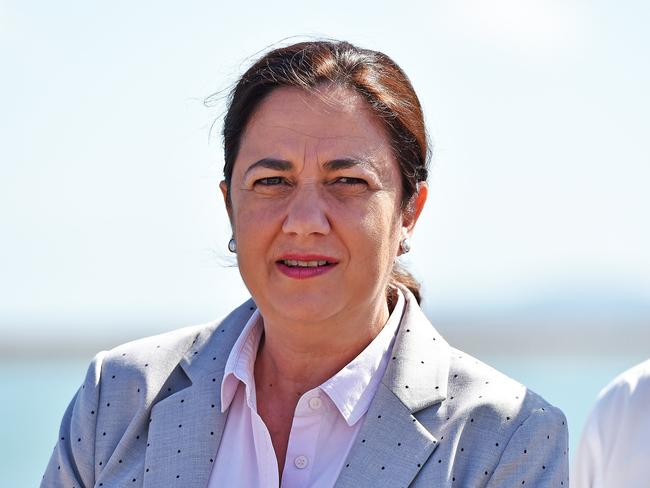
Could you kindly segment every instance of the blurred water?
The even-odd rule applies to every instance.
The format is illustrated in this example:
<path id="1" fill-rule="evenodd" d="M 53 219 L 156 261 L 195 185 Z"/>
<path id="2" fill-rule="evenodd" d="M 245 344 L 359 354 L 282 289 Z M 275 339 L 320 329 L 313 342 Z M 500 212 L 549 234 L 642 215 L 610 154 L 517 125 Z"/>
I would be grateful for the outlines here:
<path id="1" fill-rule="evenodd" d="M 65 361 L 55 361 L 19 360 L 0 363 L 0 383 L 3 393 L 3 399 L 0 403 L 0 416 L 3 420 L 0 424 L 0 470 L 3 474 L 3 486 L 15 488 L 37 487 L 57 437 L 58 423 L 66 407 L 84 376 L 88 360 L 72 359 Z M 492 356 L 481 359 L 525 384 L 565 412 L 569 422 L 571 449 L 575 448 L 584 421 L 598 391 L 618 373 L 641 361 L 642 357 L 623 356 L 611 357 L 518 357 Z"/>
<path id="2" fill-rule="evenodd" d="M 89 360 L 76 359 L 39 362 L 35 359 L 0 362 L 0 383 L 3 396 L 0 406 L 0 440 L 0 469 L 5 479 L 2 485 L 13 488 L 35 487 L 39 485 L 42 475 L 57 438 L 58 426 L 64 410 L 84 378 Z"/>

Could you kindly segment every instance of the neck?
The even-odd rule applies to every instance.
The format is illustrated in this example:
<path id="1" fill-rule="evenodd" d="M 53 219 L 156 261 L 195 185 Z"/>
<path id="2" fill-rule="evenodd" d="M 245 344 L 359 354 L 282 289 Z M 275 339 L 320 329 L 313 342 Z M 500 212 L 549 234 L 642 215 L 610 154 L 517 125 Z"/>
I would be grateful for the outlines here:
<path id="1" fill-rule="evenodd" d="M 389 311 L 386 301 L 383 297 L 371 306 L 345 312 L 345 316 L 333 317 L 325 321 L 309 323 L 298 323 L 278 317 L 264 315 L 264 335 L 259 347 L 255 367 L 256 384 L 267 386 L 272 384 L 275 391 L 298 397 L 303 393 L 318 386 L 334 375 L 363 351 L 382 329 L 389 316 Z"/>

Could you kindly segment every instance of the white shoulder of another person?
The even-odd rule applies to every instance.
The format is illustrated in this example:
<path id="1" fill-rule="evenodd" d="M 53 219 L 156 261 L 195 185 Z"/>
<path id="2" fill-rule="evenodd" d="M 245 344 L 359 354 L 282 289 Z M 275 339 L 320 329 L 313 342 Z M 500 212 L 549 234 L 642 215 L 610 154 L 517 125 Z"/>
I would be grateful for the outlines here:
<path id="1" fill-rule="evenodd" d="M 601 391 L 584 427 L 574 460 L 574 484 L 578 488 L 625 486 L 627 488 L 646 487 L 650 471 L 647 461 L 648 455 L 647 439 L 650 435 L 650 417 L 647 412 L 650 407 L 650 359 L 622 373 L 613 380 Z"/>

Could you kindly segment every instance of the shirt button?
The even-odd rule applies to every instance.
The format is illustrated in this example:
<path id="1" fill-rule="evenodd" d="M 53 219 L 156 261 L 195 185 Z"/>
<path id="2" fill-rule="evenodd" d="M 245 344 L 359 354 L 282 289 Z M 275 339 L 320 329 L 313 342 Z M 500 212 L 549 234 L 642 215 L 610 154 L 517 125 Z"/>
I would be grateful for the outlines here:
<path id="1" fill-rule="evenodd" d="M 322 400 L 318 397 L 313 397 L 309 399 L 309 405 L 311 409 L 316 410 L 320 409 L 322 405 Z"/>
<path id="2" fill-rule="evenodd" d="M 294 464 L 298 469 L 302 469 L 306 468 L 309 462 L 307 457 L 303 455 L 299 455 L 301 456 L 297 456 L 294 460 Z"/>

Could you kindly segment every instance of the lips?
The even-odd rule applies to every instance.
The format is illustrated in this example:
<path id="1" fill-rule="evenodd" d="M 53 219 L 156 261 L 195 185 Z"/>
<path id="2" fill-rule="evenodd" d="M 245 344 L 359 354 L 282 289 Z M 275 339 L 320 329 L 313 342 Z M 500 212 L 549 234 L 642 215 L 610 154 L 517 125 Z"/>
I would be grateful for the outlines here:
<path id="1" fill-rule="evenodd" d="M 338 263 L 338 259 L 331 256 L 310 253 L 310 254 L 287 253 L 280 256 L 277 262 L 281 262 L 289 266 L 313 266 L 329 264 L 330 265 Z"/>
<path id="2" fill-rule="evenodd" d="M 329 256 L 309 254 L 310 255 L 292 254 L 283 255 L 276 263 L 279 270 L 287 277 L 295 279 L 307 279 L 319 276 L 329 271 L 338 264 L 338 260 Z"/>
<path id="3" fill-rule="evenodd" d="M 282 260 L 281 262 L 287 266 L 292 267 L 310 267 L 325 266 L 331 264 L 326 260 L 313 260 L 309 261 L 297 260 Z"/>

